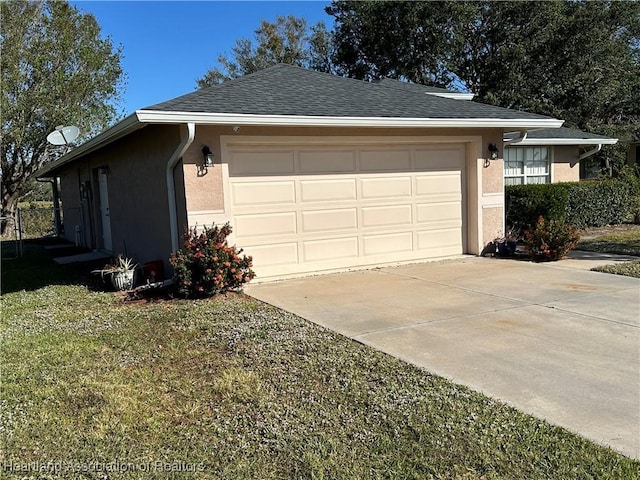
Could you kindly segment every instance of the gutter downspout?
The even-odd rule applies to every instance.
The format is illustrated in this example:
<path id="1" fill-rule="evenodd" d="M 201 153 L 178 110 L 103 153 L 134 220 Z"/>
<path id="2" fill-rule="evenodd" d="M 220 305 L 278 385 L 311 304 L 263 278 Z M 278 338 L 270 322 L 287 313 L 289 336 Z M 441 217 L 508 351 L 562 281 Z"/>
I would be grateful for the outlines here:
<path id="1" fill-rule="evenodd" d="M 528 132 L 526 131 L 520 131 L 520 136 L 503 142 L 503 146 L 507 146 L 510 144 L 514 143 L 518 143 L 524 141 L 527 137 Z"/>
<path id="2" fill-rule="evenodd" d="M 177 215 L 177 208 L 175 196 L 175 180 L 173 175 L 175 166 L 182 157 L 193 141 L 195 136 L 195 123 L 191 122 L 181 125 L 181 141 L 179 145 L 168 161 L 166 169 L 166 179 L 167 185 L 169 218 L 172 252 L 179 250 L 179 237 Z"/>
<path id="3" fill-rule="evenodd" d="M 597 147 L 594 148 L 586 152 L 579 156 L 579 160 L 582 160 L 591 156 L 599 152 L 602 148 L 602 144 L 598 144 Z"/>

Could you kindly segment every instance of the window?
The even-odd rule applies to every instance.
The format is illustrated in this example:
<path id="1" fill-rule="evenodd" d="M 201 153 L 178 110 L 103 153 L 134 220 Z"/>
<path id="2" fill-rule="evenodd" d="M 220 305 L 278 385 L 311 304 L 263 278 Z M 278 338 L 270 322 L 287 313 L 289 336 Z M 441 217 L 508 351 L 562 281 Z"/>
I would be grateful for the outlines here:
<path id="1" fill-rule="evenodd" d="M 535 184 L 546 183 L 550 183 L 550 171 L 551 149 L 548 147 L 508 147 L 504 149 L 504 171 L 505 185 Z"/>

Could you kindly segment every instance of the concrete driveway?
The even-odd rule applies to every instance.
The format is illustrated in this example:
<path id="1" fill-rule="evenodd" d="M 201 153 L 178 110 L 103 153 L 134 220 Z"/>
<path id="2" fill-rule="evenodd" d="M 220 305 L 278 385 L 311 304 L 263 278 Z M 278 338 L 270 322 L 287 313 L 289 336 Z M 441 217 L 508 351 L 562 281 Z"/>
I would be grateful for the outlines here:
<path id="1" fill-rule="evenodd" d="M 640 458 L 640 279 L 585 271 L 583 266 L 594 258 L 539 264 L 520 261 L 466 257 L 462 259 L 326 275 L 253 285 L 245 289 L 248 294 L 409 362 L 508 403 L 521 410 L 578 433 L 598 443 L 609 446 L 631 457 Z"/>

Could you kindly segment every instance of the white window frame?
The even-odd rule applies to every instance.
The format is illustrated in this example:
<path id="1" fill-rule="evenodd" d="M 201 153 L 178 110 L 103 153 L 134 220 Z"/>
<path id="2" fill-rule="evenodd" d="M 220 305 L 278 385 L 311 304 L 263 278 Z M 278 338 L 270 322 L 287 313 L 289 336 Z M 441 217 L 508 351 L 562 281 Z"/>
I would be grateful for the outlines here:
<path id="1" fill-rule="evenodd" d="M 553 146 L 509 146 L 504 148 L 504 173 L 505 185 L 507 185 L 507 179 L 522 179 L 520 184 L 545 183 L 552 183 Z M 509 162 L 521 163 L 522 167 L 515 167 L 520 169 L 520 173 L 509 172 Z M 540 158 L 544 158 L 544 153 L 546 153 L 546 166 L 538 165 L 534 167 L 534 162 L 542 163 L 545 160 L 537 160 L 536 157 Z M 533 171 L 533 168 L 542 168 L 547 167 L 544 173 Z M 544 178 L 543 182 L 537 181 L 538 182 L 529 181 L 535 178 L 537 179 Z"/>

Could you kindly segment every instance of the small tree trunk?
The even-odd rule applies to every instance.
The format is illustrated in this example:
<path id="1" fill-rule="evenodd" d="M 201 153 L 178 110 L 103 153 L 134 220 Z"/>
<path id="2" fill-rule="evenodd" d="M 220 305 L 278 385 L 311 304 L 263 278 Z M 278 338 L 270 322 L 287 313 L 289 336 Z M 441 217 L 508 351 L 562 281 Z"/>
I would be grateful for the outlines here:
<path id="1" fill-rule="evenodd" d="M 7 230 L 11 223 L 7 218 L 13 218 L 17 208 L 18 202 L 18 195 L 7 198 L 3 203 L 0 210 L 0 216 L 3 218 L 0 222 L 0 234 L 4 236 Z"/>

